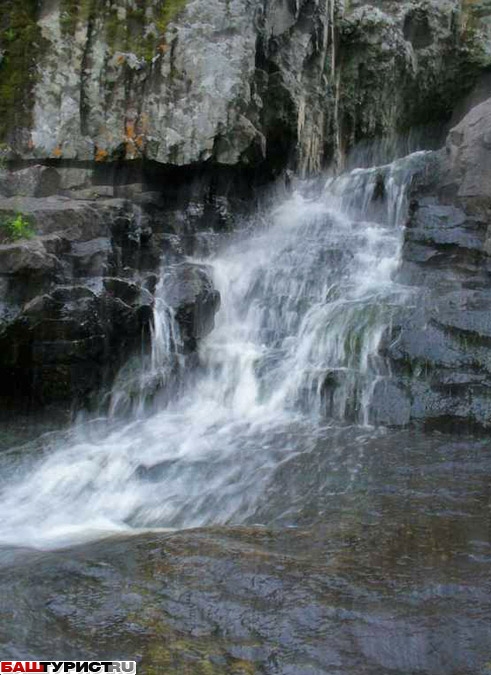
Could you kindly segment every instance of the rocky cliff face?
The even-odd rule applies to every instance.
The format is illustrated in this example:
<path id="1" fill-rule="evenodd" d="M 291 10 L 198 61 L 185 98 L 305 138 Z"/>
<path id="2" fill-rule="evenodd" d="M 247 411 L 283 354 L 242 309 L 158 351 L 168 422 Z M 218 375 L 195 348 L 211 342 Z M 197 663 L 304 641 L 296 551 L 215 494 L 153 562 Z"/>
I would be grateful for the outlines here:
<path id="1" fill-rule="evenodd" d="M 226 165 L 262 165 L 274 173 L 289 166 L 302 172 L 314 172 L 334 159 L 340 162 L 348 149 L 363 139 L 409 131 L 411 126 L 445 118 L 482 68 L 491 63 L 491 10 L 486 3 L 467 0 L 424 0 L 416 2 L 385 0 L 369 3 L 352 0 L 94 0 L 7 0 L 0 31 L 2 133 L 6 155 L 25 159 L 93 161 L 148 159 L 164 164 L 185 165 L 210 161 Z"/>
<path id="2" fill-rule="evenodd" d="M 410 215 L 407 225 L 400 278 L 402 282 L 417 288 L 417 306 L 408 307 L 399 317 L 388 336 L 383 351 L 392 364 L 393 378 L 380 384 L 374 400 L 381 421 L 398 424 L 419 420 L 436 425 L 491 426 L 491 370 L 490 357 L 491 335 L 490 248 L 491 236 L 491 98 L 472 109 L 449 134 L 445 148 L 429 157 L 426 173 L 413 190 Z"/>
<path id="3" fill-rule="evenodd" d="M 157 283 L 161 259 L 165 250 L 167 267 L 173 269 L 173 283 L 168 302 L 182 328 L 182 348 L 186 353 L 196 349 L 197 342 L 213 328 L 213 317 L 220 301 L 205 270 L 182 264 L 186 236 L 172 221 L 170 214 L 162 221 L 158 194 L 148 193 L 133 201 L 118 198 L 94 200 L 57 197 L 40 198 L 15 197 L 1 201 L 2 216 L 19 208 L 35 229 L 36 237 L 0 245 L 1 294 L 0 313 L 0 395 L 44 405 L 52 402 L 86 404 L 92 394 L 110 382 L 116 371 L 132 352 L 139 350 L 149 333 L 153 311 L 153 295 Z"/>

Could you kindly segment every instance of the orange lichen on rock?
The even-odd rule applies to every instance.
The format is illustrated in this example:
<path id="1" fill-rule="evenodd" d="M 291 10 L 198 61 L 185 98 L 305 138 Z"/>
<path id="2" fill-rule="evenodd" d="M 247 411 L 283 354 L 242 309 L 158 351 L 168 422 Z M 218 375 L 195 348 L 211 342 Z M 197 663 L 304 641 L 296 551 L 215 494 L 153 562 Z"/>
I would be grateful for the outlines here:
<path id="1" fill-rule="evenodd" d="M 135 125 L 134 121 L 127 121 L 126 123 L 125 130 L 125 134 L 127 139 L 129 140 L 133 140 L 135 136 Z"/>
<path id="2" fill-rule="evenodd" d="M 131 120 L 126 122 L 125 129 L 125 151 L 127 158 L 131 159 L 141 154 L 143 150 L 145 142 L 145 133 L 139 133 L 141 127 L 143 131 L 147 124 L 147 120 L 142 119 L 138 125 L 138 131 L 134 121 Z"/>
<path id="3" fill-rule="evenodd" d="M 100 148 L 96 148 L 95 153 L 95 161 L 98 162 L 105 162 L 108 158 L 109 154 L 106 149 Z"/>

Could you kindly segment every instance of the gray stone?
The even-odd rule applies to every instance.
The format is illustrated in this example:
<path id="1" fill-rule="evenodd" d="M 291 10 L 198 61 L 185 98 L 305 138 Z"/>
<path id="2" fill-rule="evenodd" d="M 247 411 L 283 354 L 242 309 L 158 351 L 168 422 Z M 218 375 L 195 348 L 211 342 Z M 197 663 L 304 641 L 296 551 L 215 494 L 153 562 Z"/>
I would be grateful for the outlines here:
<path id="1" fill-rule="evenodd" d="M 116 186 L 114 189 L 114 193 L 116 197 L 127 199 L 132 199 L 140 197 L 144 194 L 146 190 L 146 186 L 142 183 L 132 183 Z"/>
<path id="2" fill-rule="evenodd" d="M 411 410 L 411 404 L 409 396 L 396 380 L 392 380 L 384 378 L 376 382 L 372 397 L 369 414 L 370 423 L 385 426 L 405 426 L 410 422 Z"/>
<path id="3" fill-rule="evenodd" d="M 32 123 L 10 134 L 12 147 L 21 158 L 107 162 L 145 158 L 169 165 L 190 165 L 211 160 L 227 165 L 267 166 L 274 172 L 293 166 L 303 173 L 317 171 L 333 158 L 342 163 L 344 152 L 360 140 L 400 132 L 415 124 L 444 118 L 456 98 L 472 87 L 473 80 L 491 63 L 489 10 L 456 0 L 435 0 L 425 3 L 395 0 L 360 1 L 318 0 L 314 2 L 275 0 L 186 0 L 162 23 L 160 0 L 147 0 L 144 16 L 137 21 L 124 0 L 114 0 L 110 10 L 89 23 L 80 3 L 63 12 L 58 3 L 41 0 L 38 23 L 43 48 L 36 53 L 38 77 L 34 87 Z M 75 176 L 70 168 L 62 168 L 61 188 L 65 190 L 86 186 L 85 175 Z M 130 35 L 124 47 L 114 35 L 114 20 Z"/>
<path id="4" fill-rule="evenodd" d="M 447 140 L 448 168 L 447 182 L 456 184 L 458 197 L 467 207 L 476 210 L 485 210 L 488 214 L 491 209 L 491 97 L 472 109 L 464 118 L 450 133 Z"/>
<path id="5" fill-rule="evenodd" d="M 60 190 L 78 190 L 86 188 L 91 184 L 93 171 L 89 169 L 73 167 L 71 168 L 59 168 L 57 169 L 60 176 Z"/>
<path id="6" fill-rule="evenodd" d="M 27 241 L 12 244 L 0 245 L 0 275 L 10 275 L 29 276 L 33 275 L 50 277 L 59 266 L 59 262 L 56 257 L 48 253 L 42 242 L 38 239 Z"/>
<path id="7" fill-rule="evenodd" d="M 468 215 L 462 210 L 450 205 L 441 204 L 435 199 L 430 200 L 426 199 L 419 203 L 417 209 L 415 209 L 408 223 L 408 230 L 406 234 L 406 242 L 432 248 L 437 251 L 443 247 L 455 246 L 465 249 L 482 251 L 485 235 L 485 229 L 480 222 Z"/>
<path id="8" fill-rule="evenodd" d="M 489 218 L 491 214 L 491 157 L 488 138 L 491 127 L 491 98 L 474 107 L 449 133 L 445 152 L 437 152 L 430 160 L 431 171 L 423 172 L 421 180 L 413 189 L 410 215 L 405 233 L 401 279 L 420 287 L 416 307 L 408 308 L 384 345 L 383 350 L 400 385 L 410 392 L 412 420 L 444 426 L 450 424 L 491 427 L 491 295 L 489 291 Z"/>
<path id="9" fill-rule="evenodd" d="M 182 263 L 172 267 L 166 274 L 164 278 L 166 302 L 173 308 L 187 350 L 194 351 L 197 342 L 208 335 L 214 327 L 214 317 L 220 306 L 220 295 L 215 289 L 208 270 L 206 266 L 189 263 Z"/>
<path id="10" fill-rule="evenodd" d="M 108 271 L 108 265 L 109 257 L 112 251 L 112 246 L 109 239 L 103 237 L 86 241 L 73 243 L 71 249 L 71 255 L 73 260 L 75 276 L 101 276 Z"/>
<path id="11" fill-rule="evenodd" d="M 106 199 L 115 196 L 114 191 L 114 187 L 111 185 L 105 185 L 95 186 L 87 187 L 89 188 L 66 190 L 65 195 L 69 198 L 75 200 L 81 200 L 85 201 L 87 200 Z"/>
<path id="12" fill-rule="evenodd" d="M 4 172 L 0 179 L 0 189 L 4 196 L 8 197 L 12 196 L 27 197 L 46 197 L 56 194 L 60 187 L 60 175 L 55 168 L 41 165 L 30 166 L 30 167 L 10 172 Z"/>

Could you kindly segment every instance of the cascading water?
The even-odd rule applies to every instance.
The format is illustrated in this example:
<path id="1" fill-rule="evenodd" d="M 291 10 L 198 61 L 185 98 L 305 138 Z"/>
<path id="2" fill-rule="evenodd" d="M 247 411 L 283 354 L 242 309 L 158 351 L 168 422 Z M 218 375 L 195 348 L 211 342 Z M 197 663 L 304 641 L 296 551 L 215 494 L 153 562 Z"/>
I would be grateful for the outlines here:
<path id="1" fill-rule="evenodd" d="M 163 269 L 155 292 L 155 296 L 151 337 L 151 354 L 136 355 L 119 372 L 109 395 L 109 417 L 113 418 L 123 415 L 131 415 L 138 418 L 144 414 L 146 405 L 156 392 L 171 385 L 177 379 L 180 369 L 183 365 L 183 360 L 179 351 L 182 344 L 179 328 L 175 320 L 173 311 L 166 301 L 166 285 L 167 275 Z"/>
<path id="2" fill-rule="evenodd" d="M 10 460 L 9 487 L 1 497 L 3 517 L 0 527 L 1 544 L 54 547 L 119 531 L 130 532 L 144 528 L 179 528 L 221 523 L 254 522 L 258 501 L 265 498 L 271 476 L 293 454 L 310 452 L 320 428 L 339 423 L 362 425 L 369 422 L 370 398 L 376 378 L 385 375 L 385 365 L 377 353 L 380 340 L 396 308 L 407 301 L 408 291 L 393 281 L 400 257 L 406 189 L 424 154 L 418 153 L 384 168 L 359 170 L 329 181 L 320 195 L 307 197 L 298 192 L 264 219 L 247 239 L 241 238 L 211 261 L 222 302 L 215 329 L 200 347 L 201 370 L 195 380 L 161 411 L 146 412 L 142 403 L 131 423 L 114 422 L 102 432 L 79 427 L 64 441 L 47 441 L 43 456 L 27 469 L 20 459 Z M 172 360 L 172 346 L 178 339 L 163 293 L 157 305 L 152 358 L 138 378 L 140 402 L 149 382 L 166 382 Z"/>

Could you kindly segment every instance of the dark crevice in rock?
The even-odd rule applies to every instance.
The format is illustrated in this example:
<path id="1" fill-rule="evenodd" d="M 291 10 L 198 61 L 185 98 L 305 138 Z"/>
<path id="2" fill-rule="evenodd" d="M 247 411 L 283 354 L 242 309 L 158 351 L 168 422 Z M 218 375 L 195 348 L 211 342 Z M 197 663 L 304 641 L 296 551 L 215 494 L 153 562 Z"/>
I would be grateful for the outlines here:
<path id="1" fill-rule="evenodd" d="M 403 32 L 404 38 L 410 42 L 415 49 L 421 49 L 430 46 L 434 39 L 428 16 L 424 12 L 421 8 L 415 8 L 414 10 L 407 13 L 404 20 Z"/>
<path id="2" fill-rule="evenodd" d="M 88 97 L 87 90 L 90 81 L 91 53 L 93 46 L 96 16 L 92 10 L 88 18 L 87 31 L 87 39 L 85 44 L 81 62 L 80 83 L 80 117 L 81 133 L 84 135 L 90 135 L 89 118 L 91 105 Z"/>

